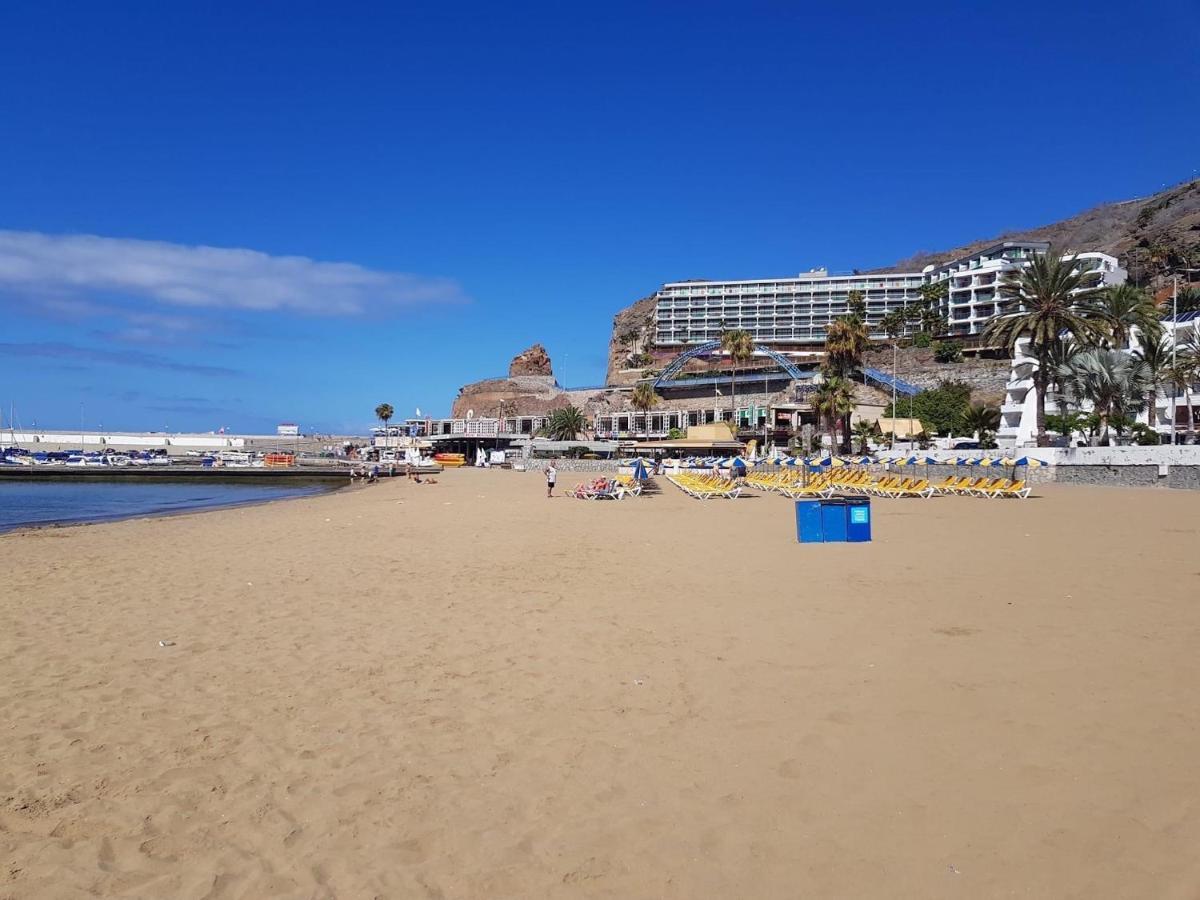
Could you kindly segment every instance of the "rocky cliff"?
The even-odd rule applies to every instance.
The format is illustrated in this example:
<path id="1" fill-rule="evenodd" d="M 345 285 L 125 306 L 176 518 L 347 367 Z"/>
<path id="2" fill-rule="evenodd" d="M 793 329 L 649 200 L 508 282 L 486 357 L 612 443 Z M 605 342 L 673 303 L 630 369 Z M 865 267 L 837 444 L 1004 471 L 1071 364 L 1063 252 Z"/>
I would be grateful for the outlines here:
<path id="1" fill-rule="evenodd" d="M 652 294 L 621 310 L 614 316 L 612 332 L 609 343 L 606 383 L 610 385 L 629 385 L 639 380 L 644 369 L 660 367 L 663 362 L 655 363 L 659 356 L 653 352 L 655 298 Z M 667 361 L 674 354 L 667 354 L 662 361 Z"/>
<path id="2" fill-rule="evenodd" d="M 550 356 L 541 344 L 536 344 L 512 358 L 508 377 L 487 379 L 462 386 L 454 401 L 450 415 L 457 418 L 466 417 L 469 413 L 476 417 L 497 417 L 501 412 L 506 415 L 540 415 L 573 404 L 589 412 L 595 409 L 604 409 L 618 400 L 607 392 L 568 392 L 559 387 L 554 378 Z"/>

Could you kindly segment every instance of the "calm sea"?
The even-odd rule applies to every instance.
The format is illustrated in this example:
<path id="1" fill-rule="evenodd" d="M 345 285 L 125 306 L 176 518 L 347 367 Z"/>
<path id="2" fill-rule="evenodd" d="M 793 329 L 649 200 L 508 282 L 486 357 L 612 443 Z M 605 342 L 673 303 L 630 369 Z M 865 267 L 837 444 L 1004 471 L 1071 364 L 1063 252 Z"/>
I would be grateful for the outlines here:
<path id="1" fill-rule="evenodd" d="M 52 523 L 98 521 L 234 505 L 321 493 L 325 488 L 221 483 L 190 483 L 33 482 L 5 481 L 0 484 L 0 532 L 23 526 Z"/>

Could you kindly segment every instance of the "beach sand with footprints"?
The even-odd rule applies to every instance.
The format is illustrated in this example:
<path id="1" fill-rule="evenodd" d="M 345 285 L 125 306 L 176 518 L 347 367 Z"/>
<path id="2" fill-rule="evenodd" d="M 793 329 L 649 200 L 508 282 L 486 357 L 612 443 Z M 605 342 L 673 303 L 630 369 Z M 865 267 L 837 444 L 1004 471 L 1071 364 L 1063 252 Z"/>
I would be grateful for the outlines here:
<path id="1" fill-rule="evenodd" d="M 959 499 L 876 501 L 873 544 L 797 545 L 792 504 L 778 496 L 698 503 L 661 480 L 661 494 L 610 503 L 547 498 L 537 473 L 448 471 L 435 486 L 399 481 L 253 508 L 0 535 L 0 897 L 363 898 L 1195 897 L 1200 890 L 1200 556 L 1200 505 L 1192 492 L 1047 486 L 1026 502 Z M 560 471 L 560 492 L 585 476 Z"/>

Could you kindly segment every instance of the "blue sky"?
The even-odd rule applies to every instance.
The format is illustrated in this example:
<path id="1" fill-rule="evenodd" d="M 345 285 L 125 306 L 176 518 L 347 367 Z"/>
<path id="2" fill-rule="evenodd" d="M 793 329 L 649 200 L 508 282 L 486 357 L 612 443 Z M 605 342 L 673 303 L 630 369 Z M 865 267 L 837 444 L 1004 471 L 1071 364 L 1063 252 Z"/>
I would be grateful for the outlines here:
<path id="1" fill-rule="evenodd" d="M 600 383 L 612 314 L 669 279 L 785 275 L 823 264 L 834 271 L 885 265 L 910 254 L 1061 218 L 1101 202 L 1145 195 L 1200 169 L 1199 75 L 1191 48 L 1200 43 L 1200 5 L 1165 3 L 941 3 L 319 4 L 315 3 L 5 4 L 0 15 L 0 284 L 0 402 L 15 402 L 21 423 L 68 427 L 108 428 L 264 430 L 285 419 L 316 430 L 361 430 L 377 402 L 444 414 L 462 382 L 501 373 L 514 353 L 541 340 L 568 385 Z"/>

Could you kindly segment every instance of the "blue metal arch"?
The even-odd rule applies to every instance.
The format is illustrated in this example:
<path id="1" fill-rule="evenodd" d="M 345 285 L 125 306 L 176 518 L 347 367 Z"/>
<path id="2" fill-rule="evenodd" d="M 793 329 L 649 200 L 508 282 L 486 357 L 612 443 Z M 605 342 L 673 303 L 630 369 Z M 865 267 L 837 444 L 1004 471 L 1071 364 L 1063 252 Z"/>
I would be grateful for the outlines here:
<path id="1" fill-rule="evenodd" d="M 690 360 L 703 356 L 707 356 L 720 349 L 722 343 L 718 340 L 703 343 L 684 351 L 662 370 L 654 383 L 655 388 L 663 387 L 677 375 Z M 792 379 L 799 380 L 805 377 L 804 373 L 790 360 L 782 354 L 761 345 L 755 345 L 753 351 L 764 354 L 780 365 Z"/>

